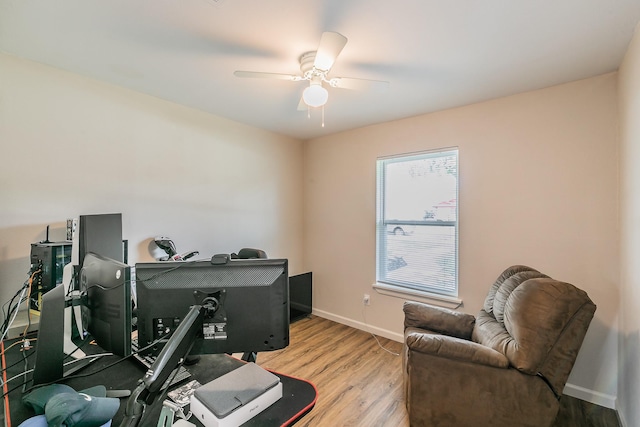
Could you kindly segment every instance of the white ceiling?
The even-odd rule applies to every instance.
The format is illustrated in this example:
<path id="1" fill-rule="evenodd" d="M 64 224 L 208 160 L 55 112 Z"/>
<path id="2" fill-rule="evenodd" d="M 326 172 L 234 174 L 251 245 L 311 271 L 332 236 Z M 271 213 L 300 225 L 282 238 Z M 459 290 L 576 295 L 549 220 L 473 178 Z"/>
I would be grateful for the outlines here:
<path id="1" fill-rule="evenodd" d="M 201 0 L 0 0 L 0 51 L 100 80 L 281 134 L 306 139 L 372 124 L 431 112 L 598 75 L 617 70 L 640 17 L 640 0 Z M 317 49 L 322 31 L 337 31 L 349 39 L 329 75 L 390 81 L 389 89 L 381 93 L 330 88 L 330 97 L 325 109 L 325 128 L 321 126 L 321 110 L 297 111 L 297 106 L 305 83 L 262 79 L 241 79 L 233 76 L 235 70 L 298 74 L 300 54 Z"/>

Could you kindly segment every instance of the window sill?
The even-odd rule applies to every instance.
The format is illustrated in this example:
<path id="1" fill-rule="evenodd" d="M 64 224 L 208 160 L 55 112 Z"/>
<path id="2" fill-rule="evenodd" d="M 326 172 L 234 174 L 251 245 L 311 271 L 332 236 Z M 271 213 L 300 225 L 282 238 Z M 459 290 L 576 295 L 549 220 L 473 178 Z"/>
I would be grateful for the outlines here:
<path id="1" fill-rule="evenodd" d="M 375 283 L 372 286 L 378 293 L 389 296 L 417 301 L 437 306 L 451 309 L 455 309 L 461 306 L 463 302 L 461 299 L 422 291 L 418 291 L 382 283 Z"/>

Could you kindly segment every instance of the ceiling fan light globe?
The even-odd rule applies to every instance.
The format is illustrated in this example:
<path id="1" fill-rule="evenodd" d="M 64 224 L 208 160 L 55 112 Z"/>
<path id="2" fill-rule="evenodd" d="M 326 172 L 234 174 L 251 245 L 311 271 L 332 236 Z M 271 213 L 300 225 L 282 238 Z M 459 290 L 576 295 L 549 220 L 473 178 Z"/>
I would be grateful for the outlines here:
<path id="1" fill-rule="evenodd" d="M 312 84 L 303 91 L 302 97 L 305 104 L 311 107 L 319 107 L 325 105 L 328 99 L 328 91 L 324 87 L 320 85 L 316 85 Z"/>

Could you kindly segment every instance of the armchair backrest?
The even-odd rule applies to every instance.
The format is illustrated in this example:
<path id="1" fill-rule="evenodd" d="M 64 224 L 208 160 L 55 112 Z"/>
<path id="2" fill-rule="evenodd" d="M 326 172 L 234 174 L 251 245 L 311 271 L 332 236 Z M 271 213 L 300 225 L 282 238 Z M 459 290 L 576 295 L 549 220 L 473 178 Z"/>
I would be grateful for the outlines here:
<path id="1" fill-rule="evenodd" d="M 526 374 L 542 376 L 558 396 L 561 394 L 596 308 L 585 292 L 568 283 L 557 281 L 533 269 L 523 266 L 513 266 L 506 270 L 496 281 L 490 290 L 483 307 L 476 319 L 472 340 L 500 352 L 506 356 L 512 366 Z"/>
<path id="2" fill-rule="evenodd" d="M 503 312 L 505 303 L 509 293 L 516 287 L 524 281 L 530 278 L 539 277 L 549 277 L 530 267 L 522 265 L 515 265 L 506 269 L 496 280 L 490 289 L 485 299 L 483 308 L 488 314 L 493 314 L 495 310 L 499 312 Z M 508 281 L 507 286 L 501 289 L 505 281 Z M 500 294 L 498 300 L 496 301 L 496 294 Z"/>

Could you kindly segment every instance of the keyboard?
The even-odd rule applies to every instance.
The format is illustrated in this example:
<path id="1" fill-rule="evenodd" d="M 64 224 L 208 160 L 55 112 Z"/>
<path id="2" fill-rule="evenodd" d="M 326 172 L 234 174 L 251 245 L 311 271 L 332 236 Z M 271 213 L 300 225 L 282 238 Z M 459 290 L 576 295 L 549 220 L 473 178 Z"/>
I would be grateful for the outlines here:
<path id="1" fill-rule="evenodd" d="M 156 356 L 149 354 L 145 355 L 141 355 L 138 353 L 139 347 L 137 339 L 132 339 L 131 346 L 133 358 L 143 365 L 148 370 L 156 360 Z M 175 372 L 171 374 L 165 383 L 162 388 L 170 388 L 182 382 L 187 379 L 191 378 L 191 373 L 185 369 L 184 366 L 179 366 L 177 373 Z"/>

